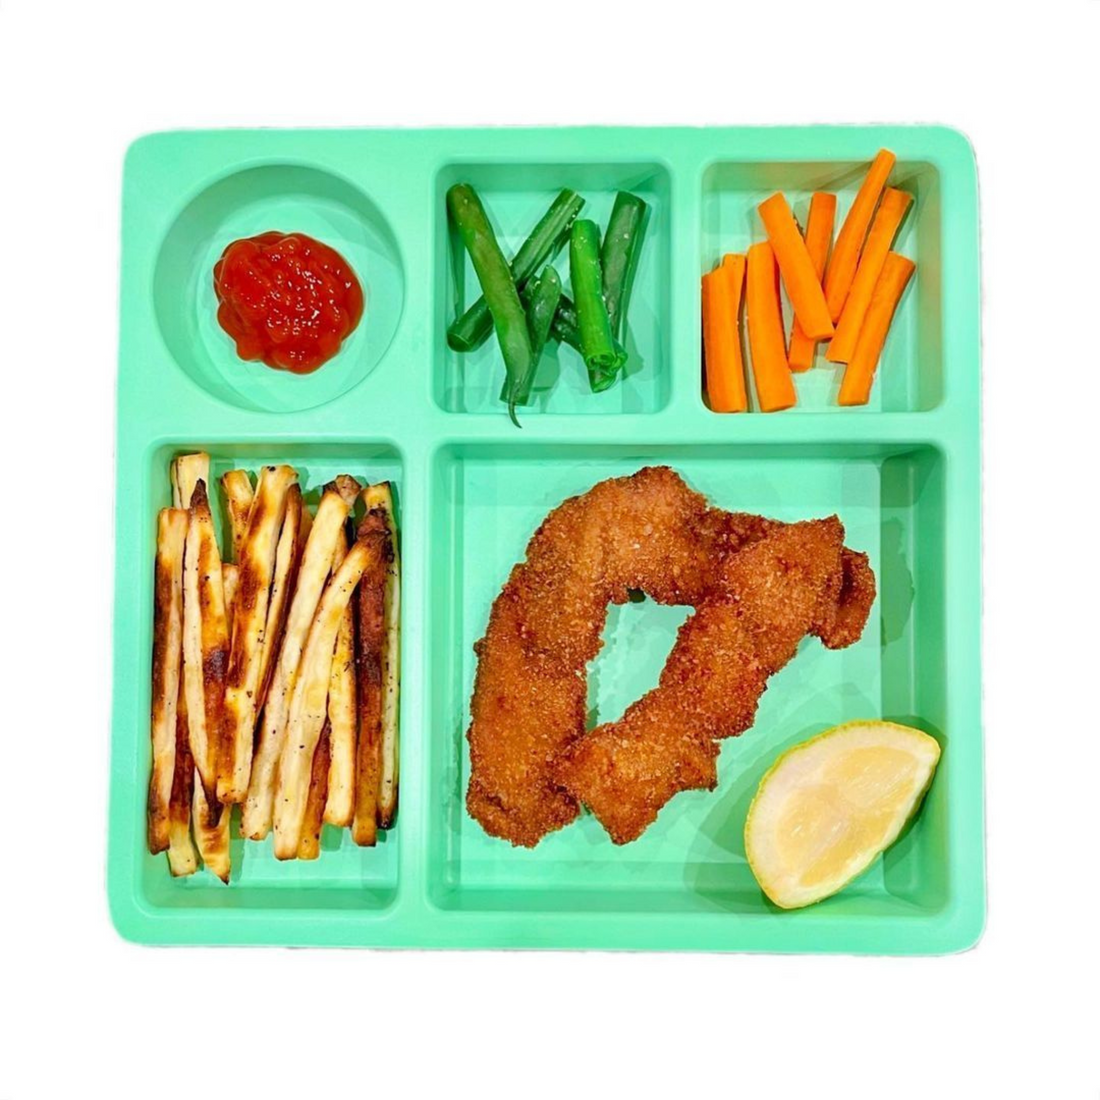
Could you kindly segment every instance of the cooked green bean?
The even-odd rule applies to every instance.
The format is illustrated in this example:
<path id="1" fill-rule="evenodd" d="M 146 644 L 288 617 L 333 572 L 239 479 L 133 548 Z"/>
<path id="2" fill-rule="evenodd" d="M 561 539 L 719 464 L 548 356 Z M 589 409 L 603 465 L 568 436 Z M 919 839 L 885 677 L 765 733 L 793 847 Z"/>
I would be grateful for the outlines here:
<path id="1" fill-rule="evenodd" d="M 536 358 L 540 355 L 548 339 L 552 322 L 562 295 L 562 284 L 556 269 L 551 265 L 547 265 L 539 276 L 531 281 L 531 293 L 527 313 L 533 352 Z"/>
<path id="2" fill-rule="evenodd" d="M 576 307 L 582 355 L 588 369 L 591 388 L 596 392 L 610 384 L 619 368 L 608 312 L 603 296 L 602 271 L 600 261 L 600 233 L 594 221 L 579 218 L 573 225 L 570 240 L 570 272 Z"/>
<path id="3" fill-rule="evenodd" d="M 559 307 L 551 327 L 551 337 L 580 351 L 580 340 L 575 307 L 570 297 L 564 293 L 559 301 Z"/>
<path id="4" fill-rule="evenodd" d="M 648 207 L 643 200 L 627 192 L 618 191 L 601 249 L 601 263 L 603 279 L 603 297 L 607 307 L 618 360 L 613 369 L 603 371 L 594 383 L 593 388 L 604 389 L 611 385 L 628 356 L 620 341 L 623 337 L 630 296 L 644 237 Z M 568 297 L 563 296 L 552 327 L 552 336 L 580 351 L 581 345 L 576 308 Z"/>
<path id="5" fill-rule="evenodd" d="M 510 395 L 514 393 L 517 381 L 527 377 L 532 368 L 532 352 L 526 317 L 513 277 L 477 194 L 469 184 L 456 184 L 448 190 L 446 198 L 448 211 L 470 256 L 493 322 L 504 359 Z M 518 426 L 513 407 L 509 407 L 512 420 Z"/>
<path id="6" fill-rule="evenodd" d="M 606 303 L 613 335 L 618 339 L 622 335 L 646 226 L 647 205 L 641 198 L 621 190 L 616 196 L 601 249 L 601 261 L 604 283 L 604 299 Z"/>
<path id="7" fill-rule="evenodd" d="M 584 204 L 584 199 L 571 189 L 563 189 L 537 224 L 516 254 L 510 266 L 513 279 L 521 290 L 539 267 L 555 256 L 567 240 L 571 226 Z M 457 352 L 469 352 L 484 342 L 492 328 L 492 317 L 483 295 L 460 317 L 455 320 L 447 330 L 448 345 Z"/>
<path id="8" fill-rule="evenodd" d="M 580 337 L 576 308 L 571 298 L 563 294 L 551 328 L 551 337 L 572 347 L 580 353 Z M 617 339 L 614 344 L 618 361 L 616 371 L 627 362 L 628 354 Z"/>
<path id="9" fill-rule="evenodd" d="M 551 334 L 554 338 L 580 351 L 580 338 L 576 308 L 571 298 L 567 295 L 563 294 L 559 302 L 559 308 L 552 325 Z"/>
<path id="10" fill-rule="evenodd" d="M 541 355 L 550 334 L 550 329 L 560 301 L 562 290 L 560 277 L 553 266 L 548 265 L 541 273 L 529 280 L 521 298 L 526 302 L 529 333 L 532 345 L 532 366 L 528 378 L 519 381 L 513 392 L 511 402 L 513 412 L 516 405 L 522 406 L 529 403 L 531 390 Z M 506 384 L 501 393 L 501 401 L 509 401 Z"/>

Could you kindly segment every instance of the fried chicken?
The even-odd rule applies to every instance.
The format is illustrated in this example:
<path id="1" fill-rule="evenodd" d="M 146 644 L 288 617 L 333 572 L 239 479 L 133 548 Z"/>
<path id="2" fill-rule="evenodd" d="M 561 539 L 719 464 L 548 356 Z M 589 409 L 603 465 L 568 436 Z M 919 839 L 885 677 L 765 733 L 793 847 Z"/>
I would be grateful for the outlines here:
<path id="1" fill-rule="evenodd" d="M 529 652 L 523 644 L 521 623 L 523 578 L 514 576 L 493 606 L 486 636 L 475 646 L 479 659 L 468 736 L 472 769 L 466 797 L 467 810 L 490 835 L 506 838 L 516 845 L 533 846 L 544 836 L 576 818 L 579 806 L 555 781 L 553 766 L 560 750 L 585 731 L 586 685 L 584 678 L 542 652 Z"/>
<path id="2" fill-rule="evenodd" d="M 553 768 L 560 752 L 586 731 L 586 666 L 599 651 L 609 603 L 625 603 L 630 589 L 641 589 L 661 603 L 691 603 L 702 595 L 712 564 L 711 555 L 739 540 L 738 532 L 728 523 L 710 519 L 704 540 L 695 534 L 708 512 L 706 501 L 670 469 L 655 466 L 628 477 L 605 481 L 554 509 L 529 541 L 525 562 L 516 566 L 492 609 L 485 637 L 474 646 L 479 658 L 468 735 L 472 765 L 466 807 L 489 833 L 528 847 L 577 816 L 579 805 L 558 785 Z"/>
<path id="3" fill-rule="evenodd" d="M 591 810 L 618 845 L 636 839 L 677 791 L 716 786 L 717 740 L 742 733 L 751 726 L 768 677 L 791 660 L 801 639 L 810 632 L 830 637 L 842 608 L 849 623 L 856 609 L 844 601 L 843 528 L 836 518 L 775 527 L 767 536 L 725 561 L 720 582 L 681 630 L 656 687 L 631 706 L 619 721 L 602 725 L 564 751 L 556 773 L 561 785 Z"/>
<path id="4" fill-rule="evenodd" d="M 837 520 L 787 526 L 761 517 L 712 509 L 668 467 L 649 467 L 629 477 L 606 480 L 553 510 L 531 539 L 524 562 L 516 566 L 492 608 L 486 635 L 474 646 L 479 658 L 471 709 L 468 811 L 490 834 L 527 847 L 576 818 L 583 800 L 617 838 L 639 833 L 676 790 L 715 784 L 716 739 L 743 731 L 750 723 L 767 675 L 786 661 L 805 632 L 815 632 L 828 644 L 847 645 L 858 636 L 875 590 L 866 559 L 842 548 L 843 530 Z M 622 721 L 585 734 L 586 666 L 598 653 L 609 604 L 625 602 L 631 589 L 639 589 L 660 603 L 696 606 L 699 610 L 684 626 L 657 688 L 629 709 Z"/>

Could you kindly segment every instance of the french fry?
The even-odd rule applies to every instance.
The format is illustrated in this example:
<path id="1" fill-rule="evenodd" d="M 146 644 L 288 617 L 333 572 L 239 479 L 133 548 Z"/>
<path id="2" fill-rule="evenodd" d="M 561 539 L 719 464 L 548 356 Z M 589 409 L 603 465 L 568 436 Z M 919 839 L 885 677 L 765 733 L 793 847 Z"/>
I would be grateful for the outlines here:
<path id="1" fill-rule="evenodd" d="M 327 793 L 323 815 L 324 822 L 339 827 L 349 826 L 352 821 L 354 809 L 357 713 L 353 607 L 350 601 L 342 616 L 337 634 L 329 687 L 328 706 L 329 742 L 329 761 L 327 779 Z M 338 569 L 347 551 L 346 537 L 338 540 L 332 568 Z"/>
<path id="2" fill-rule="evenodd" d="M 181 666 L 176 721 L 176 753 L 170 806 L 168 862 L 173 876 L 185 876 L 194 873 L 198 867 L 198 856 L 191 833 L 192 795 L 195 777 L 195 769 L 189 741 L 189 723 L 182 663 L 183 657 L 181 648 Z M 189 509 L 195 486 L 199 480 L 209 484 L 210 456 L 203 451 L 177 457 L 169 467 L 174 507 L 185 511 Z"/>
<path id="3" fill-rule="evenodd" d="M 211 815 L 217 815 L 218 765 L 223 731 L 226 670 L 229 649 L 221 565 L 204 481 L 199 479 L 191 496 L 183 575 L 183 668 L 190 748 Z"/>
<path id="4" fill-rule="evenodd" d="M 226 610 L 227 629 L 231 638 L 236 594 L 239 577 L 238 567 L 232 563 L 222 562 L 223 593 Z"/>
<path id="5" fill-rule="evenodd" d="M 231 806 L 223 806 L 217 826 L 209 827 L 203 823 L 208 819 L 202 812 L 195 813 L 196 824 L 195 831 L 200 854 L 206 866 L 228 885 L 231 866 L 229 844 L 230 836 Z M 232 637 L 235 603 L 239 574 L 237 564 L 223 563 L 222 569 L 228 633 Z M 205 809 L 206 801 L 200 786 L 196 786 L 194 801 L 201 811 Z"/>
<path id="6" fill-rule="evenodd" d="M 208 487 L 210 483 L 210 456 L 203 451 L 177 457 L 171 465 L 170 476 L 173 492 L 173 505 L 177 508 L 188 508 L 196 484 L 201 479 Z"/>
<path id="7" fill-rule="evenodd" d="M 359 585 L 356 609 L 357 618 L 356 649 L 358 706 L 357 711 L 357 739 L 352 837 L 357 846 L 372 846 L 376 843 L 382 766 L 382 727 L 384 684 L 385 622 L 385 592 L 388 559 L 392 553 L 392 543 L 386 518 L 382 509 L 368 509 L 358 529 L 358 537 L 376 539 L 381 547 L 378 557 L 364 573 Z"/>
<path id="8" fill-rule="evenodd" d="M 276 773 L 286 731 L 287 720 L 303 651 L 332 563 L 336 544 L 341 537 L 350 507 L 334 488 L 325 491 L 319 504 L 302 557 L 276 667 L 267 696 L 247 794 L 242 811 L 241 824 L 243 835 L 256 840 L 264 838 L 271 829 L 276 782 Z"/>
<path id="9" fill-rule="evenodd" d="M 230 471 L 222 476 L 221 483 L 230 529 L 234 561 L 239 560 L 240 550 L 247 533 L 249 515 L 254 495 L 247 471 L 239 469 Z M 239 579 L 239 569 L 237 565 L 223 562 L 223 579 L 227 616 L 227 624 L 231 648 L 233 636 L 236 590 Z"/>
<path id="10" fill-rule="evenodd" d="M 168 859 L 171 875 L 175 877 L 183 877 L 194 873 L 198 868 L 198 856 L 191 837 L 190 820 L 194 767 L 189 747 L 186 716 L 179 710 L 177 716 L 175 764 L 169 813 L 169 836 Z"/>
<path id="11" fill-rule="evenodd" d="M 241 548 L 235 626 L 225 684 L 225 739 L 222 763 L 217 782 L 217 797 L 222 802 L 243 802 L 247 793 L 251 769 L 262 656 L 262 647 L 278 538 L 282 526 L 289 487 L 297 481 L 297 472 L 290 466 L 269 466 L 262 469 L 250 516 L 248 533 Z"/>
<path id="12" fill-rule="evenodd" d="M 248 531 L 249 517 L 254 497 L 253 489 L 247 471 L 239 469 L 226 472 L 220 480 L 230 525 L 234 559 L 239 562 L 242 547 Z"/>
<path id="13" fill-rule="evenodd" d="M 182 575 L 185 543 L 188 525 L 188 513 L 181 509 L 163 509 L 159 514 L 155 571 L 151 722 L 151 741 L 152 757 L 147 804 L 147 842 L 150 853 L 156 854 L 168 849 L 170 844 L 169 812 L 176 761 L 176 727 L 182 653 Z"/>
<path id="14" fill-rule="evenodd" d="M 278 765 L 278 781 L 274 804 L 275 856 L 280 859 L 295 858 L 300 844 L 314 754 L 324 720 L 336 638 L 343 612 L 364 570 L 380 553 L 380 541 L 370 538 L 356 542 L 325 589 L 310 628 L 295 684 Z"/>
<path id="15" fill-rule="evenodd" d="M 388 557 L 384 609 L 386 636 L 382 672 L 383 691 L 381 737 L 381 776 L 379 788 L 379 824 L 383 829 L 392 826 L 397 811 L 399 780 L 399 693 L 400 671 L 400 557 L 398 532 L 390 482 L 383 482 L 369 487 L 363 495 L 368 512 L 379 510 L 384 513 L 389 533 L 390 553 Z"/>
<path id="16" fill-rule="evenodd" d="M 349 512 L 353 508 L 362 488 L 359 482 L 351 476 L 346 474 L 340 474 L 324 486 L 325 492 L 334 491 L 338 493 L 348 506 Z"/>
<path id="17" fill-rule="evenodd" d="M 288 490 L 285 515 L 276 549 L 272 587 L 262 645 L 260 668 L 259 689 L 255 703 L 257 715 L 263 706 L 276 664 L 276 657 L 283 635 L 291 595 L 296 585 L 301 553 L 299 537 L 303 507 L 300 485 L 294 484 Z"/>
<path id="18" fill-rule="evenodd" d="M 303 551 L 308 540 L 308 537 L 312 527 L 313 516 L 307 504 L 303 500 L 299 537 L 300 545 Z"/>
<path id="19" fill-rule="evenodd" d="M 205 867 L 225 883 L 229 883 L 231 863 L 229 842 L 232 808 L 227 805 L 221 807 L 215 825 L 208 824 L 212 816 L 200 781 L 193 785 L 192 806 L 192 816 L 194 839 L 200 857 Z M 238 577 L 238 568 L 234 563 L 222 562 L 223 593 L 226 610 L 227 631 L 231 634 L 233 613 Z"/>
<path id="20" fill-rule="evenodd" d="M 327 719 L 321 731 L 313 759 L 305 813 L 297 858 L 304 860 L 317 859 L 320 853 L 320 843 L 330 764 L 331 728 Z"/>
<path id="21" fill-rule="evenodd" d="M 227 805 L 221 807 L 215 825 L 208 824 L 212 816 L 200 781 L 194 784 L 192 800 L 192 815 L 194 838 L 201 859 L 206 868 L 228 885 L 231 863 L 229 842 L 232 807 Z M 236 564 L 222 562 L 223 591 L 226 609 L 227 627 L 231 634 L 233 609 L 237 586 L 238 572 Z"/>
<path id="22" fill-rule="evenodd" d="M 192 809 L 192 824 L 195 841 L 203 864 L 225 884 L 229 883 L 231 866 L 230 847 L 230 825 L 232 808 L 229 804 L 221 806 L 215 814 L 216 822 L 210 825 L 211 813 L 201 783 L 194 783 Z"/>

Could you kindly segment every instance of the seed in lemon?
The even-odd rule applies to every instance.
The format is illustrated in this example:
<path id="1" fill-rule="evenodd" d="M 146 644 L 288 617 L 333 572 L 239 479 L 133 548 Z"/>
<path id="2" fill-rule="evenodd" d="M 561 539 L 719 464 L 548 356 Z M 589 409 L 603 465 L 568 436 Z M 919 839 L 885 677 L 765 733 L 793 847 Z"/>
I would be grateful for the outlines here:
<path id="1" fill-rule="evenodd" d="M 931 736 L 916 729 L 885 721 L 856 721 L 836 727 L 786 751 L 763 777 L 748 813 L 745 829 L 746 854 L 751 868 L 765 894 L 780 908 L 800 908 L 834 894 L 864 871 L 895 840 L 918 807 L 933 778 L 941 747 Z"/>

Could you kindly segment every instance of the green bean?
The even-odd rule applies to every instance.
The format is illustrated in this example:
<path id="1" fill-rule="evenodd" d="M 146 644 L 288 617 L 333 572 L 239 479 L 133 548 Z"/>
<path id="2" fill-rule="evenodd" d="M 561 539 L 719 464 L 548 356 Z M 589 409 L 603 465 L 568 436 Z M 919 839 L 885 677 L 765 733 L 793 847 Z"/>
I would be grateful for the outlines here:
<path id="1" fill-rule="evenodd" d="M 563 294 L 559 302 L 559 307 L 551 329 L 551 335 L 556 339 L 571 346 L 579 352 L 580 348 L 580 338 L 576 308 L 571 298 Z"/>
<path id="2" fill-rule="evenodd" d="M 537 224 L 516 254 L 511 264 L 511 274 L 518 288 L 522 288 L 540 266 L 553 258 L 567 240 L 571 226 L 584 204 L 584 199 L 571 189 L 563 189 Z M 448 345 L 457 352 L 469 352 L 484 342 L 492 328 L 492 317 L 483 295 L 460 317 L 455 320 L 447 331 Z"/>
<path id="3" fill-rule="evenodd" d="M 477 194 L 469 184 L 456 184 L 447 191 L 447 207 L 465 247 L 469 253 L 491 316 L 504 359 L 510 396 L 514 391 L 517 381 L 528 376 L 532 362 L 532 352 L 526 317 L 514 280 Z M 510 409 L 512 420 L 519 426 L 512 407 Z"/>
<path id="4" fill-rule="evenodd" d="M 596 392 L 611 385 L 628 357 L 620 342 L 623 336 L 631 292 L 643 241 L 648 208 L 643 200 L 627 192 L 618 191 L 601 249 L 601 263 L 603 278 L 603 297 L 607 307 L 618 360 L 613 368 L 604 370 L 594 379 L 590 377 Z M 556 339 L 580 350 L 580 335 L 575 305 L 568 297 L 563 297 L 551 333 Z"/>
<path id="5" fill-rule="evenodd" d="M 529 376 L 518 383 L 513 392 L 511 402 L 513 412 L 515 405 L 527 405 L 530 400 L 530 393 L 541 355 L 549 336 L 551 325 L 556 314 L 562 291 L 560 276 L 553 266 L 548 265 L 541 273 L 529 280 L 521 297 L 526 302 L 529 333 L 532 345 L 532 366 Z M 501 401 L 509 401 L 506 384 L 501 393 Z"/>
<path id="6" fill-rule="evenodd" d="M 540 355 L 549 337 L 550 330 L 562 293 L 562 285 L 557 270 L 551 265 L 547 265 L 541 274 L 531 281 L 530 301 L 527 310 L 529 329 L 533 351 L 536 358 Z"/>
<path id="7" fill-rule="evenodd" d="M 594 221 L 579 218 L 573 225 L 570 240 L 570 269 L 572 286 L 575 298 L 582 355 L 588 369 L 591 388 L 596 392 L 610 383 L 618 369 L 618 360 L 606 305 L 603 296 L 602 273 L 599 254 L 600 246 L 600 233 Z"/>
<path id="8" fill-rule="evenodd" d="M 568 296 L 563 294 L 551 328 L 551 337 L 574 348 L 579 352 L 581 351 L 578 321 L 575 304 Z M 615 366 L 613 372 L 605 372 L 605 379 L 596 392 L 607 388 L 614 380 L 622 366 L 627 362 L 628 354 L 617 339 L 614 342 L 616 357 Z"/>
<path id="9" fill-rule="evenodd" d="M 621 190 L 616 196 L 601 249 L 601 260 L 604 282 L 604 295 L 613 335 L 618 339 L 622 335 L 646 226 L 647 205 L 641 198 Z"/>

